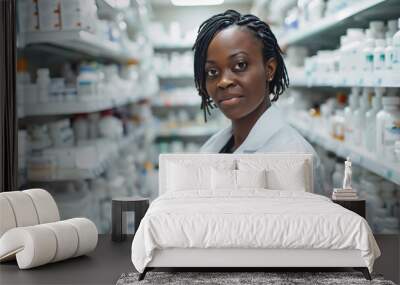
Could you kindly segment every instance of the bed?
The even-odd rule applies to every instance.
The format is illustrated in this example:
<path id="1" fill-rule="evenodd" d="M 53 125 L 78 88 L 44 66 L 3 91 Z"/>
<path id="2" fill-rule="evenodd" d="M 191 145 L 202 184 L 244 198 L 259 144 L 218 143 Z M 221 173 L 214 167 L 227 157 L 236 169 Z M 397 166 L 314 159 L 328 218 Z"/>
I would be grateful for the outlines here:
<path id="1" fill-rule="evenodd" d="M 351 267 L 362 271 L 366 279 L 370 279 L 374 261 L 380 254 L 379 248 L 365 219 L 354 213 L 332 202 L 329 198 L 313 193 L 312 155 L 305 154 L 275 153 L 277 154 L 161 154 L 159 160 L 159 197 L 151 204 L 136 233 L 132 245 L 132 261 L 135 267 L 140 273 L 139 280 L 143 279 L 147 271 L 160 267 L 235 267 L 239 268 L 272 267 Z"/>

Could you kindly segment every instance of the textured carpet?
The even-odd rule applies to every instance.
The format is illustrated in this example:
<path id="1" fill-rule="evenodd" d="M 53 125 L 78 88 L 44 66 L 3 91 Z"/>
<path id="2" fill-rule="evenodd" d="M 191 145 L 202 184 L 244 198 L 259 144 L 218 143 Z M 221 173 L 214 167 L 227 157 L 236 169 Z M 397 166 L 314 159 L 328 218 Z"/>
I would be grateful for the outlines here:
<path id="1" fill-rule="evenodd" d="M 271 272 L 148 272 L 144 280 L 138 281 L 139 273 L 134 273 L 122 274 L 116 285 L 151 284 L 161 285 L 166 284 L 176 285 L 197 284 L 230 285 L 234 284 L 241 285 L 245 284 L 292 285 L 302 284 L 347 285 L 369 284 L 384 285 L 396 285 L 392 281 L 384 280 L 382 276 L 372 275 L 373 281 L 366 280 L 360 272 Z"/>

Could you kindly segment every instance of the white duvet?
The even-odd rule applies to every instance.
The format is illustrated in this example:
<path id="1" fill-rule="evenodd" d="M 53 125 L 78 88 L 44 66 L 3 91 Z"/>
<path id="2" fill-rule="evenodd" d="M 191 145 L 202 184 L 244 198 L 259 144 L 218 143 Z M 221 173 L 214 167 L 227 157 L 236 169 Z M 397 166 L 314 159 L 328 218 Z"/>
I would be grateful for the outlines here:
<path id="1" fill-rule="evenodd" d="M 359 249 L 367 267 L 371 273 L 374 261 L 380 255 L 380 251 L 365 219 L 322 196 L 304 192 L 251 189 L 247 191 L 243 190 L 209 195 L 195 191 L 169 192 L 154 200 L 142 221 L 134 238 L 132 246 L 132 261 L 136 269 L 141 273 L 152 258 L 155 249 L 176 248 L 264 248 L 339 249 Z"/>

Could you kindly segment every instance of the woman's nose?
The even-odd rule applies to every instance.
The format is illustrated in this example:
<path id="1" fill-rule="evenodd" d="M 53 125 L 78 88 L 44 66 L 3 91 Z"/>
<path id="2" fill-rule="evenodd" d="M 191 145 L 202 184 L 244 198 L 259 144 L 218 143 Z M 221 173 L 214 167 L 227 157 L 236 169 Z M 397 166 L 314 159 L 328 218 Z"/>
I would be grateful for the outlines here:
<path id="1" fill-rule="evenodd" d="M 221 78 L 218 83 L 217 86 L 219 88 L 225 89 L 229 87 L 234 84 L 233 80 L 231 79 L 227 73 L 226 73 L 222 75 Z"/>

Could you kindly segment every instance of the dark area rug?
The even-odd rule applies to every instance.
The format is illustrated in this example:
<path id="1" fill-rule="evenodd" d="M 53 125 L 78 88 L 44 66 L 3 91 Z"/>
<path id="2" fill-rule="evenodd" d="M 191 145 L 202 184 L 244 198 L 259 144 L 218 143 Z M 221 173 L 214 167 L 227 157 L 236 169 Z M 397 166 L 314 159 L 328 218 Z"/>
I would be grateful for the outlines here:
<path id="1" fill-rule="evenodd" d="M 373 281 L 366 280 L 360 272 L 148 272 L 144 280 L 138 281 L 139 273 L 130 273 L 122 274 L 116 284 L 118 285 L 149 284 L 155 284 L 159 285 L 168 284 L 175 285 L 198 284 L 229 285 L 236 284 L 240 285 L 251 284 L 261 284 L 274 285 L 278 284 L 287 285 L 303 284 L 346 285 L 354 284 L 395 285 L 393 281 L 384 280 L 382 276 L 378 275 L 372 275 Z"/>

